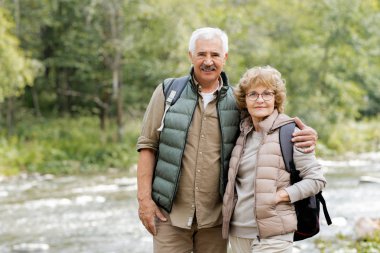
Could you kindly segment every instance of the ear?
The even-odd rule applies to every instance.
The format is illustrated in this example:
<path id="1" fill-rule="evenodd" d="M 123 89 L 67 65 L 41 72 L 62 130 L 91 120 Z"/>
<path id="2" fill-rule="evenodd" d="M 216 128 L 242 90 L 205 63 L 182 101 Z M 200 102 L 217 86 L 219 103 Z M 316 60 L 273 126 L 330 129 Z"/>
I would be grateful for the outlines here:
<path id="1" fill-rule="evenodd" d="M 192 52 L 190 51 L 188 51 L 188 56 L 191 63 L 192 63 Z"/>
<path id="2" fill-rule="evenodd" d="M 228 53 L 225 53 L 224 58 L 224 63 L 227 61 L 228 57 Z"/>

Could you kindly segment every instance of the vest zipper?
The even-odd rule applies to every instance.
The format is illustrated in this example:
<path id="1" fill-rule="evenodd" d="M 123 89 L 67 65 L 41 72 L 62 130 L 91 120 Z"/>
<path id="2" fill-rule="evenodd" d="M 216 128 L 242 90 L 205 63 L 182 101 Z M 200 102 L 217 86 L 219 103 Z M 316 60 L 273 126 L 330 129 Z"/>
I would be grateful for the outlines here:
<path id="1" fill-rule="evenodd" d="M 216 108 L 218 116 L 218 122 L 219 128 L 221 135 L 221 142 L 220 161 L 220 167 L 219 186 L 219 193 L 223 200 L 223 194 L 222 194 L 225 189 L 224 182 L 224 155 L 223 157 L 224 151 L 224 147 L 223 142 L 224 138 L 222 129 L 221 124 L 220 115 L 221 115 L 219 106 L 220 92 L 219 90 L 217 93 L 216 104 Z M 228 179 L 228 173 L 227 175 L 227 181 Z"/>
<path id="2" fill-rule="evenodd" d="M 198 105 L 199 95 L 200 94 L 196 93 L 196 100 L 194 108 L 193 107 L 191 118 L 187 127 L 186 130 L 185 140 L 184 147 L 181 153 L 181 157 L 179 167 L 179 171 L 178 175 L 176 179 L 176 183 L 174 191 L 173 197 L 170 201 L 170 212 L 171 210 L 173 205 L 174 199 L 176 196 L 178 189 L 179 183 L 179 179 L 181 175 L 181 171 L 183 155 L 186 146 L 187 140 L 187 138 L 189 130 L 196 107 Z"/>

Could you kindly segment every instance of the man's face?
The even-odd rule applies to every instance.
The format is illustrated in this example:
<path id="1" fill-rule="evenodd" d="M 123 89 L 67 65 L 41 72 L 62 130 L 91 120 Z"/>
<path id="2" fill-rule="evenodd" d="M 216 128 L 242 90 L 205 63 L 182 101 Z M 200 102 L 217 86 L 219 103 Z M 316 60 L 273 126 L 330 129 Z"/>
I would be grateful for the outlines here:
<path id="1" fill-rule="evenodd" d="M 195 53 L 189 52 L 189 56 L 192 63 L 194 67 L 194 74 L 196 79 L 202 87 L 212 87 L 217 82 L 220 75 L 223 69 L 223 67 L 227 58 L 227 53 L 224 53 L 221 39 L 217 38 L 212 38 L 214 39 L 208 40 L 198 39 L 195 43 Z"/>

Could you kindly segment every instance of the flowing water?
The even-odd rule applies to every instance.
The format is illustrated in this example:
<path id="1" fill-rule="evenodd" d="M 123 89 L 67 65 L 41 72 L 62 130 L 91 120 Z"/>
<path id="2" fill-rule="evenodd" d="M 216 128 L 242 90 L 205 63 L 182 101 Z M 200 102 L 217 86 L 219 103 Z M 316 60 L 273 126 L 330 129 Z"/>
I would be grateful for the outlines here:
<path id="1" fill-rule="evenodd" d="M 13 178 L 0 178 L 0 253 L 14 252 L 79 253 L 145 253 L 152 252 L 152 239 L 140 223 L 137 215 L 136 188 L 136 178 L 130 178 L 120 174 L 89 176 L 76 176 L 56 177 L 49 175 L 24 175 Z M 358 156 L 355 160 L 337 162 L 331 161 L 321 161 L 325 168 L 328 185 L 324 193 L 333 222 L 332 226 L 327 227 L 321 214 L 322 227 L 321 232 L 316 238 L 331 238 L 338 234 L 355 237 L 353 228 L 356 220 L 361 217 L 380 217 L 380 184 L 372 183 L 362 183 L 360 177 L 366 175 L 380 178 L 380 152 Z M 311 240 L 295 243 L 295 251 L 312 253 L 318 252 Z"/>

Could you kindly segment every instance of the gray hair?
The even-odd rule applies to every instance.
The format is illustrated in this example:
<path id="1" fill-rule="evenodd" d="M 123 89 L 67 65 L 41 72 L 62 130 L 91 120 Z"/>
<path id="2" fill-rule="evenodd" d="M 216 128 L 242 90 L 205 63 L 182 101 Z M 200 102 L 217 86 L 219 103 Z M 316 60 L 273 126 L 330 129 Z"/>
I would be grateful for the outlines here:
<path id="1" fill-rule="evenodd" d="M 209 40 L 213 39 L 214 38 L 220 38 L 222 42 L 224 53 L 228 53 L 228 37 L 226 33 L 220 29 L 218 28 L 204 27 L 198 29 L 193 32 L 189 41 L 189 52 L 194 53 L 195 51 L 195 44 L 198 39 Z"/>

